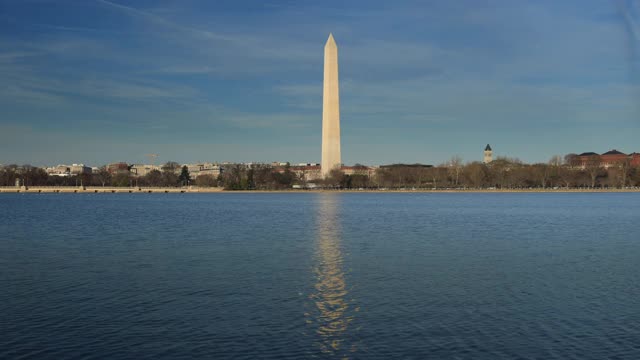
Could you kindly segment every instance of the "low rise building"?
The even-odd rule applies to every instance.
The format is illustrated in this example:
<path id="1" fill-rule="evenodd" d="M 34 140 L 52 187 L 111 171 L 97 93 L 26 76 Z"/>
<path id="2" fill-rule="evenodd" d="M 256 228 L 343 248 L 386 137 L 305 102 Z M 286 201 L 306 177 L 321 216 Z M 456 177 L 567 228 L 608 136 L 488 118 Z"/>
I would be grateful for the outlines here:
<path id="1" fill-rule="evenodd" d="M 272 162 L 271 165 L 273 167 L 281 167 L 291 164 L 288 162 Z"/>
<path id="2" fill-rule="evenodd" d="M 157 165 L 137 164 L 135 164 L 130 167 L 130 171 L 133 176 L 144 176 L 155 170 L 160 171 L 161 171 L 161 167 Z"/>
<path id="3" fill-rule="evenodd" d="M 634 166 L 640 166 L 640 154 L 636 153 L 628 154 L 623 153 L 615 149 L 614 149 L 607 152 L 600 154 L 593 152 L 586 152 L 579 154 L 576 158 L 576 165 L 581 168 L 584 169 L 589 166 L 595 165 L 607 169 L 610 167 L 625 166 L 623 165 Z"/>
<path id="4" fill-rule="evenodd" d="M 128 164 L 124 162 L 119 162 L 117 163 L 112 163 L 107 165 L 107 169 L 109 173 L 114 174 L 126 174 L 130 173 L 130 168 Z"/>
<path id="5" fill-rule="evenodd" d="M 342 166 L 341 169 L 344 173 L 346 175 L 362 175 L 370 177 L 374 176 L 378 167 L 366 166 L 361 165 L 363 166 Z"/>
<path id="6" fill-rule="evenodd" d="M 87 174 L 92 174 L 92 168 L 83 164 L 79 164 L 65 165 L 61 164 L 59 165 L 45 168 L 45 170 L 49 176 L 55 176 L 64 177 L 80 175 Z"/>
<path id="7" fill-rule="evenodd" d="M 200 176 L 204 175 L 208 175 L 216 177 L 220 175 L 223 170 L 221 166 L 215 163 L 210 163 L 204 162 L 206 163 L 186 164 L 182 166 L 187 166 L 190 176 L 194 179 Z"/>
<path id="8" fill-rule="evenodd" d="M 83 164 L 72 164 L 70 168 L 70 171 L 72 175 L 91 174 L 92 172 L 92 168 Z"/>
<path id="9" fill-rule="evenodd" d="M 63 165 L 62 164 L 55 166 L 51 167 L 47 167 L 45 170 L 49 176 L 53 176 L 66 177 L 71 176 L 71 174 L 70 167 L 67 165 Z"/>
<path id="10" fill-rule="evenodd" d="M 312 181 L 322 179 L 321 170 L 320 166 L 317 165 L 313 166 L 308 166 L 290 166 L 289 169 L 291 171 L 300 179 L 307 181 Z M 281 172 L 285 172 L 285 167 L 279 167 L 275 169 Z"/>
<path id="11" fill-rule="evenodd" d="M 204 163 L 200 169 L 198 173 L 198 176 L 203 175 L 208 175 L 216 177 L 223 173 L 223 169 L 220 165 L 212 163 Z"/>
<path id="12" fill-rule="evenodd" d="M 321 180 L 322 178 L 321 166 L 317 163 L 312 165 L 297 166 L 290 166 L 290 171 L 294 172 L 301 180 L 310 181 Z M 346 175 L 352 176 L 355 175 L 363 175 L 371 177 L 375 176 L 377 167 L 366 166 L 362 166 L 343 166 L 339 169 Z M 276 170 L 281 172 L 285 171 L 285 167 L 277 167 Z"/>
<path id="13" fill-rule="evenodd" d="M 629 155 L 623 153 L 617 150 L 613 149 L 599 156 L 601 160 L 603 166 L 606 168 L 617 165 L 630 160 Z"/>

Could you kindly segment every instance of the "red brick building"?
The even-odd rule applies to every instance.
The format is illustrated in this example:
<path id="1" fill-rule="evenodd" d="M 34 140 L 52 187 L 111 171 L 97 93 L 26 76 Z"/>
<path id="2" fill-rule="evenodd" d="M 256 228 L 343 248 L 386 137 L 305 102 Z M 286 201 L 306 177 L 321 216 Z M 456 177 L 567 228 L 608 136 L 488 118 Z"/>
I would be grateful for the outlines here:
<path id="1" fill-rule="evenodd" d="M 580 167 L 584 168 L 591 163 L 595 163 L 605 168 L 608 168 L 614 166 L 620 166 L 628 161 L 631 166 L 640 166 L 640 154 L 638 153 L 626 154 L 614 149 L 600 155 L 594 152 L 587 152 L 577 155 L 577 162 Z"/>
<path id="2" fill-rule="evenodd" d="M 107 169 L 109 173 L 114 174 L 128 173 L 130 172 L 130 168 L 128 164 L 124 162 L 119 162 L 117 163 L 112 163 L 107 165 Z"/>

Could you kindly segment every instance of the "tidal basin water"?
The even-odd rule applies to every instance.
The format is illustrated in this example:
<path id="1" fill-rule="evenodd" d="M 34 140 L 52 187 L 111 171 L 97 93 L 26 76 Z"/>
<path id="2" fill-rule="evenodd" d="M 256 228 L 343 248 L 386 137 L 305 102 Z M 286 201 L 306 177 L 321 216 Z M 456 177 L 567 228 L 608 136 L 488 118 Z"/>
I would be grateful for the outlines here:
<path id="1" fill-rule="evenodd" d="M 607 193 L 533 194 L 294 193 L 229 194 L 1 194 L 0 204 L 0 359 L 303 359 L 640 359 L 640 193 Z"/>

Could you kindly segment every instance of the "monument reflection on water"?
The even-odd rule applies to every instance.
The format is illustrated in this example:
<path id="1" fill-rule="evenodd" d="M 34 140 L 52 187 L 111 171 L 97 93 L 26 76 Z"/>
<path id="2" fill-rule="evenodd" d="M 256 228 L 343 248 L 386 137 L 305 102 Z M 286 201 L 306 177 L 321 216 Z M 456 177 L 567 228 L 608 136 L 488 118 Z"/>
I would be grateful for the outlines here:
<path id="1" fill-rule="evenodd" d="M 340 356 L 345 359 L 356 350 L 356 346 L 350 326 L 354 318 L 354 313 L 358 311 L 349 297 L 349 289 L 345 280 L 345 273 L 343 269 L 343 260 L 339 212 L 341 199 L 339 194 L 319 194 L 317 200 L 316 227 L 317 231 L 315 264 L 314 269 L 316 282 L 314 287 L 315 291 L 310 297 L 312 304 L 308 322 L 317 338 L 314 343 L 324 353 Z"/>

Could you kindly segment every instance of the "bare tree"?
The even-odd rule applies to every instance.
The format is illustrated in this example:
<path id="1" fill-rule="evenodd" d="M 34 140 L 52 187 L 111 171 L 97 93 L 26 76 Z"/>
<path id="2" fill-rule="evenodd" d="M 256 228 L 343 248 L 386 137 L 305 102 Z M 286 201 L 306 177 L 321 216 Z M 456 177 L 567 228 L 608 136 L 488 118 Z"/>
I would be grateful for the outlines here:
<path id="1" fill-rule="evenodd" d="M 591 184 L 591 188 L 595 187 L 597 177 L 602 172 L 601 161 L 600 156 L 596 155 L 591 155 L 593 156 L 589 156 L 585 164 L 585 168 L 590 178 Z"/>
<path id="2" fill-rule="evenodd" d="M 507 186 L 509 173 L 512 165 L 508 159 L 502 157 L 498 157 L 490 163 L 489 170 L 489 177 L 492 184 L 498 187 L 503 188 Z"/>
<path id="3" fill-rule="evenodd" d="M 630 169 L 629 180 L 634 186 L 640 186 L 640 167 L 633 167 Z"/>
<path id="4" fill-rule="evenodd" d="M 159 170 L 153 169 L 148 173 L 140 179 L 143 184 L 149 186 L 156 186 L 154 187 L 162 186 L 164 181 L 163 174 Z"/>
<path id="5" fill-rule="evenodd" d="M 550 186 L 556 186 L 559 181 L 561 181 L 560 176 L 560 170 L 563 165 L 563 158 L 559 155 L 555 155 L 550 158 L 548 165 L 549 167 L 549 178 Z"/>
<path id="6" fill-rule="evenodd" d="M 324 180 L 325 187 L 326 186 L 334 188 L 337 187 L 344 185 L 346 178 L 345 180 L 345 175 L 343 171 L 337 168 L 335 168 L 330 171 L 328 175 Z"/>
<path id="7" fill-rule="evenodd" d="M 206 187 L 216 187 L 217 185 L 217 180 L 215 176 L 211 175 L 199 175 L 195 180 L 197 186 Z"/>
<path id="8" fill-rule="evenodd" d="M 577 154 L 573 153 L 571 153 L 564 156 L 564 164 L 569 166 L 572 167 L 576 167 L 580 165 L 580 158 Z"/>
<path id="9" fill-rule="evenodd" d="M 562 156 L 558 155 L 555 155 L 551 157 L 548 163 L 552 166 L 558 167 L 562 165 L 563 165 L 563 161 Z"/>
<path id="10" fill-rule="evenodd" d="M 451 178 L 452 178 L 452 182 L 454 186 L 458 186 L 459 185 L 459 181 L 460 175 L 462 171 L 462 158 L 456 155 L 451 158 L 447 164 Z"/>
<path id="11" fill-rule="evenodd" d="M 103 187 L 108 183 L 111 181 L 112 177 L 111 173 L 108 170 L 106 166 L 103 166 L 98 169 L 98 171 L 95 175 L 96 179 L 101 183 Z"/>
<path id="12" fill-rule="evenodd" d="M 566 188 L 570 188 L 571 184 L 575 184 L 576 177 L 577 173 L 577 171 L 573 170 L 566 166 L 563 166 L 558 168 L 558 178 Z"/>
<path id="13" fill-rule="evenodd" d="M 478 162 L 473 162 L 465 166 L 463 170 L 463 176 L 465 179 L 465 183 L 472 187 L 477 188 L 484 187 L 487 179 L 487 169 L 486 165 Z"/>
<path id="14" fill-rule="evenodd" d="M 550 169 L 548 165 L 539 163 L 541 164 L 535 164 L 531 166 L 531 171 L 533 179 L 531 179 L 544 189 L 547 185 L 550 175 Z"/>
<path id="15" fill-rule="evenodd" d="M 631 166 L 631 160 L 630 158 L 626 158 L 618 163 L 618 164 L 620 171 L 619 178 L 620 176 L 620 186 L 623 188 L 627 186 L 628 178 L 630 174 Z"/>

